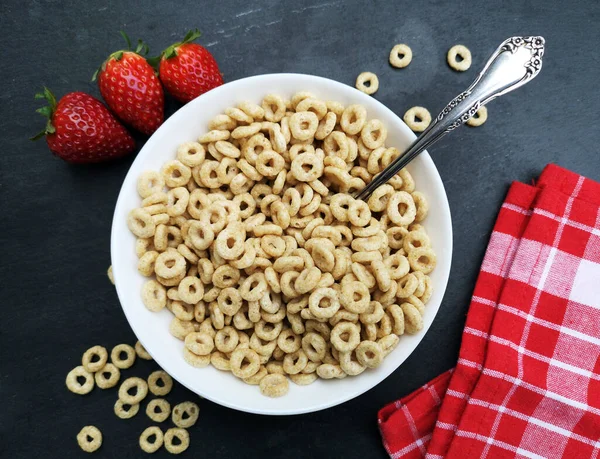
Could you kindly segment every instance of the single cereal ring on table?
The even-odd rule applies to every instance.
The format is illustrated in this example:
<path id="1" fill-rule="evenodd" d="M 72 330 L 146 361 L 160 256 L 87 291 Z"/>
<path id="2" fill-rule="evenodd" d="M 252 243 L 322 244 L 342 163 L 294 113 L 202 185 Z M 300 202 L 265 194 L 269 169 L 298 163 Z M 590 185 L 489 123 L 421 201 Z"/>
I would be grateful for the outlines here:
<path id="1" fill-rule="evenodd" d="M 334 348 L 341 352 L 349 352 L 355 349 L 360 342 L 360 335 L 358 327 L 354 323 L 348 322 L 340 322 L 331 330 L 330 341 Z"/>
<path id="2" fill-rule="evenodd" d="M 139 409 L 139 404 L 132 404 L 124 403 L 121 399 L 117 399 L 114 406 L 114 411 L 115 415 L 121 419 L 128 419 L 134 417 L 138 413 Z"/>
<path id="3" fill-rule="evenodd" d="M 152 426 L 145 429 L 140 436 L 139 441 L 140 448 L 147 453 L 153 453 L 157 451 L 163 444 L 164 440 L 164 436 L 160 428 L 156 426 Z"/>
<path id="4" fill-rule="evenodd" d="M 153 236 L 156 228 L 155 222 L 150 214 L 144 209 L 137 208 L 130 211 L 127 220 L 128 227 L 134 235 L 140 238 L 148 238 Z"/>
<path id="5" fill-rule="evenodd" d="M 290 121 L 290 130 L 293 137 L 298 140 L 308 140 L 315 136 L 314 135 L 318 127 L 318 119 L 315 113 L 308 111 L 298 112 L 291 116 Z"/>
<path id="6" fill-rule="evenodd" d="M 89 349 L 83 354 L 82 359 L 82 365 L 88 372 L 93 373 L 102 369 L 105 365 L 108 359 L 108 353 L 105 347 L 97 345 Z"/>
<path id="7" fill-rule="evenodd" d="M 424 274 L 428 274 L 435 268 L 436 264 L 436 255 L 434 251 L 429 247 L 418 247 L 411 251 L 408 255 L 408 260 L 413 271 L 420 271 Z"/>
<path id="8" fill-rule="evenodd" d="M 172 454 L 179 454 L 185 451 L 189 446 L 190 441 L 189 437 L 189 433 L 185 429 L 181 428 L 170 428 L 165 432 L 164 437 L 164 446 L 167 451 Z M 174 443 L 174 438 L 177 438 L 179 443 L 177 444 Z"/>
<path id="9" fill-rule="evenodd" d="M 123 403 L 131 405 L 139 404 L 146 396 L 148 391 L 148 385 L 145 380 L 137 377 L 130 377 L 123 382 L 119 388 L 118 395 L 119 398 Z M 135 393 L 131 395 L 130 391 L 135 391 Z"/>
<path id="10" fill-rule="evenodd" d="M 111 264 L 107 270 L 107 275 L 110 281 L 113 285 L 115 285 L 115 281 L 113 273 L 112 265 Z"/>
<path id="11" fill-rule="evenodd" d="M 168 394 L 171 390 L 173 385 L 173 381 L 171 377 L 165 372 L 161 370 L 158 370 L 151 373 L 148 378 L 148 387 L 151 393 L 157 396 L 164 396 Z"/>
<path id="12" fill-rule="evenodd" d="M 93 374 L 89 373 L 83 366 L 78 366 L 71 370 L 68 374 L 66 378 L 66 385 L 69 390 L 74 393 L 81 395 L 87 394 L 93 389 L 94 385 L 94 379 Z M 78 378 L 85 378 L 84 384 L 79 382 Z"/>
<path id="13" fill-rule="evenodd" d="M 284 395 L 288 392 L 289 388 L 289 384 L 288 380 L 284 375 L 278 374 L 269 374 L 262 378 L 259 384 L 260 390 L 263 395 L 270 397 L 280 397 Z"/>
<path id="14" fill-rule="evenodd" d="M 85 426 L 80 431 L 77 436 L 77 441 L 80 447 L 83 451 L 91 453 L 99 449 L 102 444 L 102 434 L 99 429 L 94 426 Z"/>
<path id="15" fill-rule="evenodd" d="M 392 66 L 398 68 L 403 68 L 409 65 L 412 59 L 412 51 L 410 47 L 404 44 L 397 44 L 391 49 L 389 57 L 389 61 Z"/>
<path id="16" fill-rule="evenodd" d="M 171 407 L 169 402 L 165 399 L 152 399 L 148 404 L 146 408 L 146 413 L 148 417 L 152 420 L 156 422 L 163 422 L 168 419 L 171 413 Z"/>
<path id="17" fill-rule="evenodd" d="M 186 401 L 177 405 L 173 408 L 172 415 L 172 420 L 175 425 L 180 428 L 189 428 L 193 426 L 196 422 L 198 418 L 199 414 L 199 409 L 198 405 L 190 401 Z"/>
<path id="18" fill-rule="evenodd" d="M 472 58 L 470 50 L 463 45 L 455 45 L 448 50 L 447 57 L 447 62 L 451 68 L 457 71 L 466 71 L 470 66 L 472 62 Z"/>
<path id="19" fill-rule="evenodd" d="M 419 106 L 416 106 L 411 108 L 404 114 L 403 119 L 410 129 L 416 132 L 422 132 L 428 127 L 431 122 L 431 115 L 427 109 Z"/>
<path id="20" fill-rule="evenodd" d="M 241 379 L 248 378 L 252 376 L 258 372 L 260 368 L 260 360 L 259 355 L 254 349 L 237 349 L 232 352 L 230 360 L 230 371 L 236 376 Z M 248 362 L 245 365 L 244 362 Z"/>
<path id="21" fill-rule="evenodd" d="M 374 94 L 378 90 L 379 86 L 379 82 L 377 77 L 374 73 L 370 72 L 363 72 L 359 74 L 356 80 L 355 87 L 362 92 L 369 95 Z"/>
<path id="22" fill-rule="evenodd" d="M 103 368 L 97 371 L 94 375 L 95 382 L 97 386 L 101 389 L 107 389 L 116 386 L 120 378 L 120 370 L 114 364 L 110 363 L 106 363 Z"/>
<path id="23" fill-rule="evenodd" d="M 121 369 L 125 369 L 129 368 L 133 365 L 135 361 L 136 355 L 135 349 L 129 345 L 125 344 L 119 344 L 112 349 L 111 354 L 111 361 L 117 368 Z M 121 356 L 124 355 L 124 358 Z"/>
<path id="24" fill-rule="evenodd" d="M 481 106 L 473 116 L 467 120 L 466 124 L 469 126 L 474 127 L 480 126 L 486 122 L 488 116 L 487 112 L 487 108 L 485 106 Z"/>

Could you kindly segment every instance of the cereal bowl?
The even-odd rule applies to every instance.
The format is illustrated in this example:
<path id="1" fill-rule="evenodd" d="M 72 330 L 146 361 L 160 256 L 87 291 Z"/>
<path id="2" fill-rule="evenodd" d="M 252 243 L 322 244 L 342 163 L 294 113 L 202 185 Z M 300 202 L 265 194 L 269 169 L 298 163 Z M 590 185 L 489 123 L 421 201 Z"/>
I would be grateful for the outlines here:
<path id="1" fill-rule="evenodd" d="M 139 273 L 137 267 L 138 259 L 134 249 L 136 238 L 128 229 L 127 220 L 129 212 L 140 205 L 140 198 L 136 190 L 138 177 L 146 170 L 160 170 L 164 163 L 173 159 L 180 144 L 194 140 L 207 131 L 208 122 L 216 115 L 244 100 L 259 103 L 266 94 L 273 93 L 288 97 L 299 91 L 308 91 L 325 100 L 336 100 L 345 105 L 360 104 L 366 108 L 368 119 L 377 118 L 386 126 L 388 133 L 386 145 L 403 151 L 416 137 L 400 118 L 378 101 L 344 84 L 316 76 L 296 74 L 269 74 L 237 80 L 212 90 L 187 104 L 169 118 L 146 143 L 133 163 L 125 179 L 116 204 L 111 237 L 111 258 L 118 296 L 128 321 L 140 341 L 161 367 L 180 383 L 201 396 L 224 406 L 243 411 L 271 415 L 289 415 L 316 411 L 340 404 L 361 394 L 375 386 L 401 365 L 415 349 L 431 325 L 440 307 L 449 276 L 452 251 L 452 227 L 449 207 L 442 181 L 432 160 L 425 151 L 408 168 L 417 185 L 417 190 L 423 193 L 429 202 L 429 214 L 423 223 L 437 256 L 437 266 L 430 275 L 434 291 L 423 313 L 423 328 L 415 334 L 401 336 L 399 345 L 389 354 L 377 368 L 367 370 L 358 376 L 331 380 L 318 380 L 307 386 L 296 385 L 290 382 L 289 391 L 284 397 L 270 398 L 263 396 L 256 386 L 248 385 L 227 372 L 220 371 L 213 367 L 195 368 L 185 361 L 182 354 L 184 343 L 171 335 L 169 330 L 172 314 L 166 309 L 153 313 L 145 307 L 140 294 L 146 278 Z"/>

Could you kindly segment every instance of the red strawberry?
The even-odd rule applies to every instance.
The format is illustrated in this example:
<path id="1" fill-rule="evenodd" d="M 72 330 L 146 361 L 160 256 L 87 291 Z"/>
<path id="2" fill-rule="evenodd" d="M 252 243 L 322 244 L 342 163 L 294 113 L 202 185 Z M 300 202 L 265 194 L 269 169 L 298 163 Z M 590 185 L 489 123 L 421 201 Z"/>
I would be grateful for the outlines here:
<path id="1" fill-rule="evenodd" d="M 216 61 L 208 50 L 192 41 L 200 36 L 200 32 L 196 29 L 187 33 L 183 40 L 168 47 L 160 56 L 159 76 L 167 91 L 174 97 L 183 103 L 187 103 L 202 94 L 224 83 Z"/>
<path id="2" fill-rule="evenodd" d="M 57 104 L 54 96 L 48 88 L 44 88 L 44 92 L 36 95 L 37 99 L 45 98 L 50 105 L 41 108 L 36 111 L 48 118 L 46 128 L 31 140 L 36 140 L 45 135 L 50 149 L 54 154 L 71 163 L 93 163 L 123 156 L 131 152 L 135 147 L 135 141 L 128 132 L 99 100 L 83 92 L 71 92 L 62 97 Z"/>
<path id="3" fill-rule="evenodd" d="M 162 123 L 164 119 L 164 94 L 160 82 L 153 69 L 143 56 L 138 53 L 148 48 L 142 42 L 138 42 L 138 46 L 135 51 L 121 50 L 111 54 L 94 76 L 98 78 L 99 89 L 103 98 L 114 113 L 125 123 L 146 134 L 152 134 Z M 128 38 L 123 34 L 127 41 L 129 49 L 131 47 Z"/>

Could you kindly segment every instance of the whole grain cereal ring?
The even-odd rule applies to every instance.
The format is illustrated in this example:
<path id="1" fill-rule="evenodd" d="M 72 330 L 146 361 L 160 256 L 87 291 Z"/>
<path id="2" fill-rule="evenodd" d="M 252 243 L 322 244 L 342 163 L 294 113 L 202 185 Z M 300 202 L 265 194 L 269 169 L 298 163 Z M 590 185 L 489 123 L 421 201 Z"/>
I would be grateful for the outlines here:
<path id="1" fill-rule="evenodd" d="M 186 429 L 180 428 L 169 428 L 164 435 L 164 446 L 167 451 L 172 454 L 180 454 L 186 450 L 189 446 L 190 441 L 189 438 L 189 434 Z M 178 442 L 179 443 L 175 444 L 174 439 L 177 438 Z"/>
<path id="2" fill-rule="evenodd" d="M 289 384 L 288 380 L 284 375 L 278 374 L 269 374 L 262 378 L 259 384 L 260 390 L 263 395 L 270 397 L 280 397 L 284 395 L 288 392 L 289 388 Z"/>
<path id="3" fill-rule="evenodd" d="M 164 436 L 160 428 L 156 426 L 152 426 L 145 429 L 140 436 L 139 441 L 140 448 L 147 453 L 153 453 L 157 451 L 163 445 L 164 441 Z"/>
<path id="4" fill-rule="evenodd" d="M 120 378 L 120 370 L 116 366 L 111 363 L 106 363 L 103 367 L 94 374 L 95 384 L 101 389 L 106 389 L 114 387 L 118 382 Z"/>
<path id="5" fill-rule="evenodd" d="M 359 330 L 355 324 L 348 322 L 340 322 L 334 326 L 331 332 L 330 339 L 332 345 L 340 352 L 349 352 L 355 349 L 360 342 L 360 335 Z"/>
<path id="6" fill-rule="evenodd" d="M 210 247 L 213 242 L 215 237 L 214 232 L 210 225 L 203 224 L 203 222 L 199 221 L 193 221 L 190 225 L 188 231 L 188 235 L 189 241 L 193 247 L 200 250 L 204 250 Z"/>
<path id="7" fill-rule="evenodd" d="M 267 322 L 263 320 L 259 320 L 255 325 L 254 332 L 261 340 L 268 341 L 273 341 L 277 339 L 283 327 L 283 322 L 273 323 Z"/>
<path id="8" fill-rule="evenodd" d="M 314 137 L 318 140 L 322 140 L 326 138 L 334 129 L 337 121 L 337 117 L 335 113 L 329 111 L 321 120 L 318 126 L 317 130 Z"/>
<path id="9" fill-rule="evenodd" d="M 82 365 L 88 372 L 93 373 L 103 368 L 106 363 L 108 358 L 108 354 L 106 348 L 98 345 L 90 348 L 83 354 L 82 359 Z"/>
<path id="10" fill-rule="evenodd" d="M 389 61 L 392 66 L 398 68 L 403 68 L 409 65 L 412 59 L 412 51 L 410 47 L 404 44 L 396 44 L 392 49 L 389 56 Z"/>
<path id="11" fill-rule="evenodd" d="M 260 240 L 260 245 L 262 249 L 268 257 L 275 258 L 279 257 L 283 255 L 286 247 L 285 242 L 282 237 L 278 236 L 270 235 L 264 235 Z M 281 204 L 279 201 L 273 204 Z"/>
<path id="12" fill-rule="evenodd" d="M 242 305 L 242 298 L 239 292 L 236 288 L 232 287 L 225 287 L 219 294 L 217 301 L 220 310 L 225 314 L 232 316 L 239 311 Z"/>
<path id="13" fill-rule="evenodd" d="M 485 106 L 481 106 L 472 117 L 468 119 L 466 123 L 468 126 L 475 127 L 480 126 L 486 122 L 488 114 L 487 113 L 487 109 Z"/>
<path id="14" fill-rule="evenodd" d="M 431 243 L 428 235 L 423 231 L 410 231 L 404 238 L 403 245 L 404 251 L 410 254 L 414 250 L 419 248 L 423 248 L 430 247 Z"/>
<path id="15" fill-rule="evenodd" d="M 404 114 L 403 119 L 410 129 L 416 132 L 423 132 L 430 124 L 432 119 L 431 115 L 427 109 L 419 106 L 416 106 L 411 108 Z"/>
<path id="16" fill-rule="evenodd" d="M 278 374 L 285 375 L 285 371 L 283 369 L 283 362 L 282 362 L 284 356 L 281 356 L 281 361 L 273 360 L 269 361 L 266 366 L 267 372 L 269 374 Z"/>
<path id="17" fill-rule="evenodd" d="M 314 136 L 318 127 L 318 119 L 316 114 L 308 111 L 294 113 L 291 117 L 289 122 L 290 126 L 290 130 L 293 137 L 298 140 L 308 140 Z"/>
<path id="18" fill-rule="evenodd" d="M 302 348 L 310 360 L 316 362 L 322 361 L 326 353 L 327 345 L 324 338 L 320 334 L 313 332 L 307 332 L 302 338 Z M 289 319 L 289 313 L 288 315 L 288 321 Z"/>
<path id="19" fill-rule="evenodd" d="M 470 66 L 472 62 L 471 51 L 463 45 L 455 45 L 448 50 L 447 57 L 447 62 L 451 68 L 457 71 L 466 71 Z"/>
<path id="20" fill-rule="evenodd" d="M 245 245 L 246 231 L 241 224 L 232 223 L 220 232 L 215 241 L 215 246 L 216 250 L 221 257 L 226 260 L 232 260 L 238 258 L 243 254 Z"/>
<path id="21" fill-rule="evenodd" d="M 316 372 L 319 377 L 323 379 L 328 379 L 341 378 L 345 374 L 339 364 L 324 363 L 317 368 Z"/>
<path id="22" fill-rule="evenodd" d="M 216 115 L 209 123 L 207 128 L 210 130 L 231 130 L 235 128 L 237 123 L 232 118 L 225 114 Z"/>
<path id="23" fill-rule="evenodd" d="M 408 253 L 408 260 L 412 270 L 416 271 L 420 271 L 425 274 L 429 274 L 436 266 L 436 256 L 434 251 L 429 247 L 418 247 Z"/>
<path id="24" fill-rule="evenodd" d="M 403 310 L 396 304 L 389 305 L 386 310 L 386 313 L 390 315 L 392 320 L 392 333 L 393 333 L 399 336 L 404 334 L 405 328 L 405 322 Z"/>
<path id="25" fill-rule="evenodd" d="M 369 288 L 363 283 L 357 281 L 355 282 L 349 282 L 342 286 L 340 298 L 340 302 L 345 309 L 351 312 L 358 314 L 363 313 L 369 309 L 370 297 Z"/>
<path id="26" fill-rule="evenodd" d="M 349 217 L 348 214 L 350 206 L 354 201 L 352 197 L 346 194 L 339 193 L 332 196 L 330 204 L 330 209 L 333 215 L 338 221 L 343 222 L 347 222 Z"/>
<path id="27" fill-rule="evenodd" d="M 360 314 L 359 319 L 363 324 L 374 324 L 380 321 L 384 315 L 384 311 L 383 307 L 381 303 L 377 301 L 371 301 L 368 309 L 364 312 Z"/>
<path id="28" fill-rule="evenodd" d="M 371 216 L 371 212 L 366 202 L 359 200 L 354 200 L 350 202 L 348 210 L 348 219 L 351 224 L 355 226 L 361 227 L 365 226 L 370 222 Z"/>
<path id="29" fill-rule="evenodd" d="M 377 338 L 380 338 L 390 334 L 392 334 L 392 320 L 389 314 L 385 313 L 382 319 L 379 323 L 375 324 L 377 332 L 376 333 Z"/>
<path id="30" fill-rule="evenodd" d="M 259 371 L 260 367 L 260 361 L 258 353 L 252 349 L 237 349 L 232 352 L 230 360 L 230 368 L 232 373 L 236 376 L 242 379 L 251 377 Z M 247 362 L 245 366 L 243 362 Z"/>
<path id="31" fill-rule="evenodd" d="M 134 209 L 129 212 L 127 220 L 128 227 L 133 234 L 140 238 L 148 238 L 153 236 L 156 228 L 156 226 L 152 217 L 146 210 L 137 208 L 139 209 Z"/>
<path id="32" fill-rule="evenodd" d="M 370 72 L 363 72 L 359 74 L 356 80 L 355 87 L 359 90 L 369 95 L 374 94 L 378 90 L 379 86 L 379 82 L 377 77 L 374 73 Z"/>
<path id="33" fill-rule="evenodd" d="M 314 289 L 317 285 L 321 277 L 321 271 L 316 267 L 311 267 L 313 268 L 304 269 L 299 275 L 296 279 L 294 285 L 295 290 L 300 293 L 306 293 Z"/>
<path id="34" fill-rule="evenodd" d="M 403 247 L 404 237 L 408 234 L 408 230 L 404 227 L 392 227 L 387 229 L 386 234 L 388 238 L 388 245 L 393 249 L 399 249 Z"/>
<path id="35" fill-rule="evenodd" d="M 199 356 L 190 351 L 186 348 L 184 348 L 183 353 L 184 360 L 189 364 L 194 367 L 199 368 L 203 368 L 207 366 L 211 363 L 211 355 Z"/>
<path id="36" fill-rule="evenodd" d="M 146 411 L 147 416 L 152 420 L 156 422 L 163 422 L 168 419 L 171 413 L 171 407 L 169 402 L 165 399 L 159 399 L 153 399 L 147 404 Z"/>
<path id="37" fill-rule="evenodd" d="M 102 444 L 102 434 L 98 428 L 94 426 L 84 426 L 81 430 L 77 435 L 77 441 L 80 447 L 83 451 L 91 453 L 99 449 Z"/>
<path id="38" fill-rule="evenodd" d="M 308 304 L 310 312 L 318 319 L 328 319 L 334 316 L 338 311 L 340 307 L 340 303 L 337 292 L 330 288 L 318 288 L 311 293 Z"/>
<path id="39" fill-rule="evenodd" d="M 242 298 L 248 301 L 258 301 L 266 291 L 268 287 L 263 272 L 257 272 L 247 277 L 240 285 L 239 291 Z"/>
<path id="40" fill-rule="evenodd" d="M 264 117 L 267 121 L 274 122 L 279 122 L 285 116 L 286 110 L 285 103 L 281 97 L 277 95 L 273 94 L 269 94 L 263 98 L 262 105 L 264 112 Z"/>
<path id="41" fill-rule="evenodd" d="M 293 353 L 287 353 L 284 358 L 283 363 L 283 369 L 286 373 L 290 375 L 299 373 L 305 368 L 308 363 L 308 358 L 303 350 L 300 349 Z"/>
<path id="42" fill-rule="evenodd" d="M 319 376 L 314 372 L 309 373 L 290 374 L 289 376 L 292 381 L 293 382 L 298 385 L 304 386 L 309 385 L 316 381 L 318 377 Z"/>
<path id="43" fill-rule="evenodd" d="M 115 415 L 121 419 L 129 419 L 133 417 L 138 413 L 139 409 L 139 403 L 133 404 L 124 403 L 121 399 L 117 399 L 114 405 L 114 411 Z"/>
<path id="44" fill-rule="evenodd" d="M 186 262 L 184 257 L 175 250 L 171 251 L 167 251 L 160 254 L 155 261 L 155 271 L 158 276 L 167 279 L 171 279 L 181 275 L 182 273 L 185 274 Z"/>
<path id="45" fill-rule="evenodd" d="M 383 351 L 381 347 L 378 343 L 373 341 L 365 340 L 360 343 L 357 347 L 355 351 L 356 357 L 359 363 L 364 366 L 370 368 L 375 368 L 379 366 L 383 360 L 384 356 Z"/>
<path id="46" fill-rule="evenodd" d="M 182 144 L 178 147 L 177 154 L 177 158 L 180 162 L 189 167 L 194 167 L 200 165 L 204 161 L 205 157 L 205 149 L 200 143 L 191 141 L 193 142 L 186 142 Z"/>
<path id="47" fill-rule="evenodd" d="M 302 153 L 293 160 L 291 164 L 291 171 L 293 176 L 298 180 L 302 182 L 310 182 L 315 180 L 320 177 L 323 171 L 323 160 L 317 156 L 306 153 Z"/>
<path id="48" fill-rule="evenodd" d="M 140 176 L 137 182 L 137 190 L 139 195 L 143 198 L 147 198 L 155 193 L 162 192 L 165 185 L 162 175 L 155 171 L 144 171 Z"/>
<path id="49" fill-rule="evenodd" d="M 227 130 L 218 130 L 214 129 L 198 137 L 197 141 L 200 143 L 212 143 L 221 140 L 228 140 L 230 136 L 230 132 Z M 231 117 L 231 114 L 227 114 Z"/>
<path id="50" fill-rule="evenodd" d="M 199 278 L 195 277 L 188 276 L 183 278 L 178 287 L 178 294 L 182 301 L 191 305 L 199 302 L 203 298 L 204 292 L 204 287 Z"/>
<path id="51" fill-rule="evenodd" d="M 77 394 L 82 395 L 89 393 L 94 387 L 94 379 L 93 374 L 89 373 L 83 366 L 78 366 L 71 370 L 68 374 L 66 378 L 66 385 L 68 389 L 72 392 Z M 79 378 L 84 378 L 84 383 L 79 382 Z"/>
<path id="52" fill-rule="evenodd" d="M 148 385 L 145 380 L 137 377 L 130 377 L 123 381 L 123 382 L 119 388 L 118 395 L 119 398 L 123 403 L 131 405 L 139 404 L 146 396 L 148 391 Z"/>
<path id="53" fill-rule="evenodd" d="M 427 215 L 429 208 L 428 203 L 424 195 L 421 192 L 415 191 L 411 193 L 416 207 L 416 211 L 415 222 L 420 222 L 424 220 Z"/>
<path id="54" fill-rule="evenodd" d="M 236 329 L 230 326 L 226 326 L 217 331 L 214 339 L 214 343 L 217 350 L 226 354 L 234 351 L 239 343 L 239 337 L 238 333 Z"/>
<path id="55" fill-rule="evenodd" d="M 361 131 L 361 139 L 364 145 L 369 148 L 374 149 L 381 147 L 384 143 L 387 137 L 387 130 L 381 121 L 377 119 L 371 119 L 366 123 Z"/>
<path id="56" fill-rule="evenodd" d="M 164 164 L 161 169 L 161 173 L 167 186 L 172 188 L 184 186 L 186 185 L 191 177 L 191 169 L 187 166 L 181 162 L 177 160 L 173 160 Z"/>
<path id="57" fill-rule="evenodd" d="M 402 226 L 407 226 L 414 221 L 416 214 L 416 209 L 413 198 L 408 192 L 402 191 L 397 191 L 389 198 L 387 209 L 387 214 L 391 221 L 397 225 Z"/>
<path id="58" fill-rule="evenodd" d="M 398 289 L 396 295 L 399 298 L 407 298 L 414 294 L 414 293 L 418 287 L 418 280 L 414 274 L 410 273 L 398 280 Z"/>
<path id="59" fill-rule="evenodd" d="M 258 105 L 248 101 L 243 101 L 238 104 L 238 108 L 251 117 L 255 120 L 259 120 L 265 117 L 265 112 L 263 108 Z"/>
<path id="60" fill-rule="evenodd" d="M 117 368 L 121 369 L 125 369 L 129 368 L 133 365 L 135 361 L 136 355 L 134 348 L 127 344 L 119 344 L 112 349 L 111 354 L 111 361 Z"/>
<path id="61" fill-rule="evenodd" d="M 423 327 L 423 320 L 422 316 L 414 305 L 410 303 L 403 303 L 400 307 L 404 314 L 404 328 L 406 333 L 413 334 L 419 332 Z"/>
<path id="62" fill-rule="evenodd" d="M 374 276 L 380 291 L 385 292 L 391 288 L 392 280 L 388 267 L 380 260 L 375 260 L 371 262 L 371 270 Z"/>
<path id="63" fill-rule="evenodd" d="M 158 370 L 151 373 L 148 377 L 148 387 L 151 393 L 157 396 L 164 396 L 168 394 L 171 390 L 173 385 L 173 380 L 166 372 L 161 370 Z"/>
<path id="64" fill-rule="evenodd" d="M 345 161 L 348 159 L 349 151 L 349 146 L 348 141 L 346 135 L 342 132 L 338 131 L 334 131 L 326 137 L 323 142 L 323 149 L 326 155 L 339 157 L 341 159 Z"/>
<path id="65" fill-rule="evenodd" d="M 222 329 L 225 325 L 225 317 L 223 313 L 220 309 L 215 300 L 209 304 L 209 313 L 212 325 L 217 330 Z"/>
<path id="66" fill-rule="evenodd" d="M 362 130 L 364 125 L 366 121 L 366 114 L 367 116 L 366 108 L 361 105 L 354 104 L 347 107 L 342 114 L 340 121 L 340 125 L 344 132 L 349 135 L 356 135 Z"/>
<path id="67" fill-rule="evenodd" d="M 329 319 L 329 324 L 334 327 L 338 322 L 344 321 L 351 322 L 356 324 L 358 323 L 359 315 L 355 313 L 352 313 L 343 309 L 339 309 L 334 316 Z"/>
<path id="68" fill-rule="evenodd" d="M 361 364 L 356 360 L 354 358 L 354 352 L 343 352 L 339 351 L 339 358 L 340 366 L 345 373 L 350 376 L 356 376 L 360 374 L 365 371 L 367 367 Z"/>
<path id="69" fill-rule="evenodd" d="M 199 409 L 198 405 L 190 401 L 186 401 L 179 404 L 174 407 L 172 413 L 172 420 L 175 425 L 180 428 L 189 428 L 193 426 L 196 422 L 198 418 L 199 414 Z"/>
<path id="70" fill-rule="evenodd" d="M 277 338 L 277 345 L 283 352 L 288 353 L 292 353 L 298 351 L 301 347 L 301 337 L 294 333 L 293 329 L 286 329 L 281 332 Z"/>
<path id="71" fill-rule="evenodd" d="M 240 278 L 240 271 L 237 269 L 229 265 L 222 265 L 215 269 L 212 278 L 212 283 L 217 287 L 221 289 L 233 286 L 237 284 Z M 215 297 L 211 299 L 207 298 L 205 293 L 204 301 L 210 302 L 216 300 L 220 292 L 219 290 L 214 293 Z"/>
<path id="72" fill-rule="evenodd" d="M 256 159 L 256 163 L 255 168 L 262 176 L 267 177 L 275 177 L 281 172 L 285 165 L 285 161 L 283 157 L 278 153 L 272 150 L 265 150 L 258 155 Z"/>
<path id="73" fill-rule="evenodd" d="M 296 109 L 297 112 L 309 111 L 314 112 L 317 116 L 320 121 L 327 113 L 327 107 L 325 102 L 320 100 L 316 98 L 306 98 L 297 104 Z"/>
<path id="74" fill-rule="evenodd" d="M 192 332 L 185 337 L 185 347 L 190 351 L 199 356 L 209 355 L 213 351 L 214 347 L 214 341 L 212 336 L 205 332 Z"/>
<path id="75" fill-rule="evenodd" d="M 107 275 L 110 281 L 113 285 L 115 285 L 115 281 L 113 273 L 112 265 L 111 264 L 107 270 Z"/>

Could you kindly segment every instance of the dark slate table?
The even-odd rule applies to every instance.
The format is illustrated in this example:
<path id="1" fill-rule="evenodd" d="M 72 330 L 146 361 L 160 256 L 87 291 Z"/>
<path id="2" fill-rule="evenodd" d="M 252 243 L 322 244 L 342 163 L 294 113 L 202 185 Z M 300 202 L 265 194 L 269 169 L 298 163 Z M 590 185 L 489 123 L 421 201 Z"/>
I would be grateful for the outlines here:
<path id="1" fill-rule="evenodd" d="M 431 151 L 446 187 L 454 219 L 454 252 L 452 272 L 444 302 L 429 333 L 403 366 L 378 386 L 354 400 L 322 412 L 294 417 L 266 417 L 236 412 L 201 400 L 201 419 L 191 432 L 190 457 L 385 457 L 376 424 L 376 413 L 384 404 L 413 390 L 454 364 L 471 293 L 499 205 L 511 180 L 532 181 L 547 163 L 554 162 L 600 181 L 600 95 L 598 91 L 600 27 L 600 4 L 595 1 L 548 2 L 544 0 L 505 2 L 444 1 L 426 2 L 371 1 L 217 2 L 184 1 L 168 6 L 155 2 L 5 1 L 0 4 L 1 80 L 0 210 L 2 216 L 0 278 L 1 321 L 0 332 L 0 456 L 5 458 L 84 457 L 74 439 L 81 426 L 94 423 L 104 432 L 104 444 L 95 457 L 144 457 L 137 444 L 139 433 L 150 424 L 143 413 L 130 420 L 120 420 L 111 412 L 116 392 L 96 390 L 84 398 L 67 392 L 63 380 L 88 346 L 136 342 L 105 273 L 110 263 L 109 245 L 112 214 L 121 183 L 134 156 L 113 163 L 86 167 L 70 166 L 52 156 L 43 141 L 33 145 L 27 139 L 43 125 L 32 96 L 45 83 L 59 96 L 75 89 L 99 95 L 89 77 L 107 55 L 122 46 L 117 30 L 124 29 L 134 38 L 143 37 L 156 53 L 179 38 L 190 28 L 199 27 L 204 33 L 201 42 L 214 54 L 227 81 L 269 72 L 302 72 L 327 77 L 352 85 L 359 71 L 377 72 L 381 86 L 375 97 L 400 115 L 412 105 L 422 105 L 435 112 L 469 84 L 491 51 L 509 35 L 540 34 L 548 40 L 543 70 L 536 81 L 490 105 L 488 123 L 477 129 L 462 128 Z M 458 42 L 470 47 L 475 62 L 469 72 L 455 73 L 444 63 L 447 49 Z M 413 64 L 400 72 L 390 67 L 387 60 L 392 45 L 403 42 L 412 46 Z M 139 361 L 128 374 L 145 375 L 157 365 Z M 179 386 L 170 398 L 174 403 L 194 397 Z M 179 106 L 170 100 L 167 109 L 170 114 Z M 156 457 L 168 457 L 163 449 Z"/>

